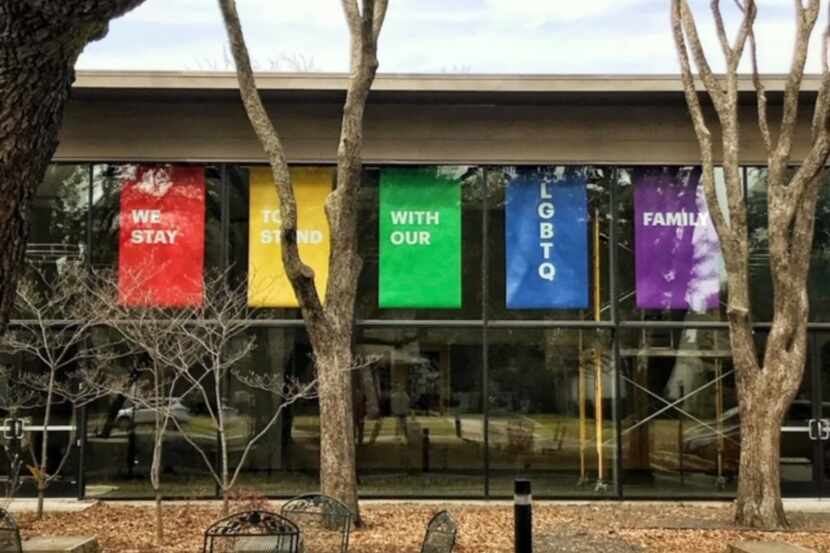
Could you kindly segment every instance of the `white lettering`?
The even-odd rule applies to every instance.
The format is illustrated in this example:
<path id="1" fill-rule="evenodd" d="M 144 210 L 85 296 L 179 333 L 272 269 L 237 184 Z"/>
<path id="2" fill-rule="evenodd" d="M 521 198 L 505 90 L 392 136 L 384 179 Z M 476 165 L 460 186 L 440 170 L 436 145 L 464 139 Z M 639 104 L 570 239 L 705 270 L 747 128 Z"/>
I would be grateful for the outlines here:
<path id="1" fill-rule="evenodd" d="M 279 210 L 264 209 L 261 213 L 262 213 L 262 219 L 263 223 L 281 225 L 281 218 Z"/>
<path id="2" fill-rule="evenodd" d="M 550 259 L 551 253 L 551 251 L 553 247 L 553 243 L 551 242 L 540 242 L 540 246 L 542 247 L 543 251 L 543 255 L 544 259 Z"/>
<path id="3" fill-rule="evenodd" d="M 553 203 L 549 202 L 543 202 L 539 204 L 537 211 L 539 217 L 543 219 L 552 219 L 555 213 L 555 209 Z"/>
<path id="4" fill-rule="evenodd" d="M 440 212 L 436 211 L 393 211 L 390 213 L 393 224 L 398 225 L 436 225 L 440 224 Z"/>
<path id="5" fill-rule="evenodd" d="M 552 282 L 555 278 L 556 272 L 555 266 L 549 262 L 545 262 L 540 265 L 538 270 L 540 278 L 547 280 Z"/>
<path id="6" fill-rule="evenodd" d="M 540 198 L 543 199 L 552 199 L 552 194 L 549 192 L 547 187 L 548 183 L 544 181 L 540 183 Z"/>
<path id="7" fill-rule="evenodd" d="M 323 240 L 323 236 L 321 231 L 317 230 L 297 230 L 297 242 L 300 244 L 320 244 Z"/>
<path id="8" fill-rule="evenodd" d="M 390 236 L 390 242 L 394 245 L 423 245 L 427 246 L 431 245 L 431 233 L 427 231 L 393 231 Z"/>
<path id="9" fill-rule="evenodd" d="M 134 244 L 148 244 L 152 245 L 161 244 L 175 244 L 180 233 L 178 230 L 163 230 L 141 229 L 136 229 L 131 232 L 130 242 Z"/>
<path id="10" fill-rule="evenodd" d="M 709 218 L 708 214 L 699 214 L 682 211 L 678 212 L 643 212 L 643 226 L 661 226 L 672 227 L 705 226 L 709 225 Z"/>
<path id="11" fill-rule="evenodd" d="M 161 222 L 161 212 L 158 210 L 132 210 L 131 214 L 134 223 L 139 224 L 157 224 Z"/>
<path id="12" fill-rule="evenodd" d="M 545 240 L 549 240 L 554 238 L 554 227 L 552 223 L 548 222 L 540 222 L 539 229 L 540 238 Z"/>

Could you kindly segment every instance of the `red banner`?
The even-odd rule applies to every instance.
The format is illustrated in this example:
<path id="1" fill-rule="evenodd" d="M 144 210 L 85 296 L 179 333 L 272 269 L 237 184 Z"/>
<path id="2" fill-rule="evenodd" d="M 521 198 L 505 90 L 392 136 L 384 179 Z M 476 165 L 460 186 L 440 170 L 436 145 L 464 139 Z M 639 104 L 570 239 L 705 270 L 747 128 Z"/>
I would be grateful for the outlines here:
<path id="1" fill-rule="evenodd" d="M 205 226 L 205 186 L 204 169 L 200 167 L 170 166 L 129 166 L 123 167 L 120 220 L 119 277 L 119 299 L 122 304 L 136 306 L 176 307 L 202 304 L 204 283 L 203 274 Z"/>

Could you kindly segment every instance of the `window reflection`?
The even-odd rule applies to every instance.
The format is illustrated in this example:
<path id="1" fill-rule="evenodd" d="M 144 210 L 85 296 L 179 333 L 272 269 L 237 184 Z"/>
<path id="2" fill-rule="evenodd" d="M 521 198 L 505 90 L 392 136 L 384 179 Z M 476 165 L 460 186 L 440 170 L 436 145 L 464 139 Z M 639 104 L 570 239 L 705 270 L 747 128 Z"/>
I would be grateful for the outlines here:
<path id="1" fill-rule="evenodd" d="M 474 330 L 428 329 L 362 329 L 357 348 L 357 353 L 371 364 L 354 374 L 357 454 L 361 493 L 381 495 L 479 495 L 483 493 L 483 422 L 481 398 L 482 368 L 481 332 Z"/>
<path id="2" fill-rule="evenodd" d="M 709 496 L 734 492 L 739 450 L 738 421 L 733 368 L 727 332 L 693 329 L 674 329 L 670 330 L 632 330 L 624 333 L 621 351 L 623 388 L 621 392 L 623 429 L 622 440 L 626 491 L 633 495 L 692 495 Z"/>
<path id="3" fill-rule="evenodd" d="M 613 366 L 609 335 L 604 331 L 552 329 L 490 330 L 489 429 L 491 484 L 494 495 L 511 494 L 513 479 L 518 476 L 532 478 L 535 494 L 551 496 L 614 494 L 615 425 L 612 414 L 613 388 Z"/>

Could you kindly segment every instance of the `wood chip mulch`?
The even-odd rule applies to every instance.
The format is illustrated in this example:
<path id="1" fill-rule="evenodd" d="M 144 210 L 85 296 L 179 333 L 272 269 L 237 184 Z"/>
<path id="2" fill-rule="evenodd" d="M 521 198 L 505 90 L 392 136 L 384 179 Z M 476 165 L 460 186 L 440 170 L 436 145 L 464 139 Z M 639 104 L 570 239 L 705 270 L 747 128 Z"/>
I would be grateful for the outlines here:
<path id="1" fill-rule="evenodd" d="M 803 546 L 821 553 L 830 553 L 830 517 L 826 514 L 792 514 L 793 530 L 786 532 L 762 532 L 738 529 L 730 523 L 731 509 L 723 506 L 705 507 L 667 503 L 663 504 L 617 504 L 566 506 L 537 505 L 534 510 L 535 553 L 555 553 L 601 551 L 605 553 L 721 553 L 727 550 L 726 543 L 741 540 L 781 541 Z M 101 503 L 80 513 L 48 513 L 40 522 L 29 512 L 17 516 L 24 537 L 43 535 L 96 535 L 104 553 L 197 553 L 201 551 L 203 530 L 220 516 L 219 506 L 178 504 L 165 506 L 165 545 L 160 549 L 154 545 L 154 512 L 153 508 Z M 445 507 L 437 505 L 397 504 L 374 504 L 364 506 L 362 514 L 366 527 L 352 532 L 349 553 L 418 553 L 427 521 L 434 513 Z M 446 506 L 459 523 L 459 540 L 456 553 L 509 553 L 513 551 L 513 507 L 477 505 L 471 506 L 455 503 Z"/>

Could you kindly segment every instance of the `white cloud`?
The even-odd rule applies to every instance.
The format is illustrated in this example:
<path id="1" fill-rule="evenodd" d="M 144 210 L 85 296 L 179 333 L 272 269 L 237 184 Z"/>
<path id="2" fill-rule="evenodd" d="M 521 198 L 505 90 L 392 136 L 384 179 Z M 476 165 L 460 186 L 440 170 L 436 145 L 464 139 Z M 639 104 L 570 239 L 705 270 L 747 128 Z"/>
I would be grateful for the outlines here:
<path id="1" fill-rule="evenodd" d="M 392 0 L 380 45 L 381 72 L 428 72 L 464 67 L 474 72 L 531 73 L 583 73 L 678 72 L 668 17 L 668 2 L 659 0 Z M 109 37 L 90 46 L 79 61 L 79 68 L 222 69 L 226 41 L 216 0 L 149 0 L 141 7 L 113 23 Z M 339 0 L 237 0 L 253 58 L 265 63 L 284 54 L 303 54 L 322 70 L 341 71 L 346 70 L 348 37 Z M 786 72 L 791 57 L 793 36 L 792 0 L 759 0 L 760 13 L 757 30 L 763 72 Z M 722 61 L 706 1 L 695 0 L 701 34 L 710 48 L 712 65 L 721 69 Z M 729 2 L 722 2 L 734 26 L 736 13 Z M 815 45 L 809 69 L 818 70 L 818 52 Z"/>

